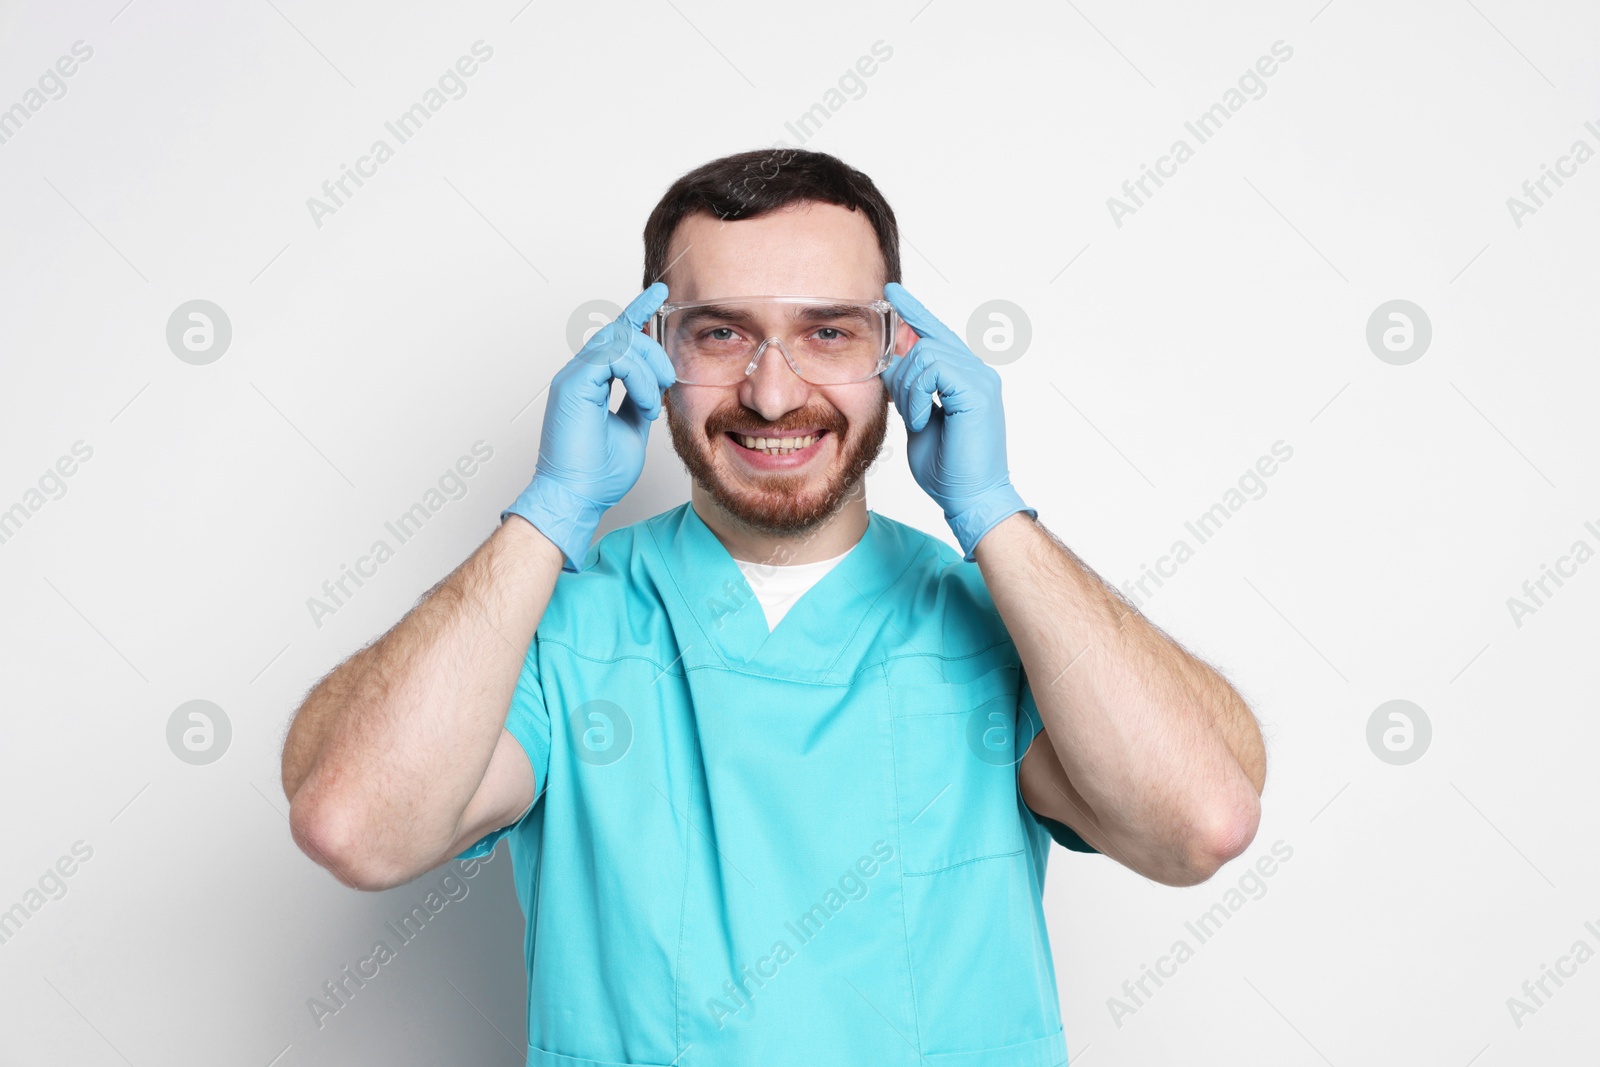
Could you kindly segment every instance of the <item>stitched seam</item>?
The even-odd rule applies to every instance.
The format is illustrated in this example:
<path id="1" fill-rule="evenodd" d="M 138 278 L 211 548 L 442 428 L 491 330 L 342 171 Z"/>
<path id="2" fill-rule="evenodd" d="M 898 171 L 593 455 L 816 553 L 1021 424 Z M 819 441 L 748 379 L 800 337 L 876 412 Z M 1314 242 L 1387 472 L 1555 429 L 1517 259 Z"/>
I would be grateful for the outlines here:
<path id="1" fill-rule="evenodd" d="M 917 1040 L 917 1052 L 920 1061 L 923 1057 L 923 1044 L 920 1031 L 920 1015 L 916 987 L 916 979 L 910 951 L 908 896 L 906 890 L 906 859 L 904 834 L 901 827 L 899 802 L 900 790 L 900 766 L 895 747 L 895 739 L 892 719 L 885 719 L 889 734 L 891 765 L 894 781 L 890 799 L 894 806 L 896 832 L 901 861 L 899 868 L 905 970 L 912 1000 L 912 1018 Z M 886 662 L 881 669 L 886 697 L 888 693 Z"/>
<path id="2" fill-rule="evenodd" d="M 900 572 L 896 573 L 878 594 L 877 599 L 868 599 L 852 583 L 848 583 L 862 599 L 866 600 L 870 611 L 864 614 L 847 640 L 841 642 L 838 653 L 824 670 L 829 673 L 853 645 L 857 636 L 873 613 L 884 614 L 877 606 L 878 602 L 891 593 L 900 583 L 913 566 L 921 560 L 923 553 L 919 552 L 910 555 Z M 877 514 L 869 511 L 869 519 Z M 883 516 L 876 516 L 882 522 Z M 864 672 L 858 671 L 856 677 Z M 887 533 L 886 529 L 879 533 Z"/>
<path id="3" fill-rule="evenodd" d="M 792 681 L 796 680 L 780 675 L 766 674 L 730 665 L 705 664 L 685 667 L 680 663 L 663 665 L 651 657 L 631 654 L 603 657 L 589 654 L 561 638 L 539 635 L 539 643 L 559 646 L 575 657 L 592 663 L 612 665 L 629 660 L 638 660 L 656 668 L 658 672 L 684 677 L 691 671 L 720 670 L 748 677 L 780 681 Z M 908 653 L 886 657 L 863 666 L 847 681 L 838 683 L 815 682 L 807 680 L 806 684 L 819 685 L 839 689 L 851 688 L 864 674 L 875 671 L 883 673 L 887 687 L 887 664 L 906 658 L 938 659 L 948 663 L 975 659 L 1007 642 L 1001 641 L 963 656 L 948 656 L 935 653 Z"/>
<path id="4" fill-rule="evenodd" d="M 540 636 L 541 644 L 550 644 L 559 646 L 578 658 L 586 660 L 592 663 L 613 665 L 628 660 L 639 660 L 655 668 L 661 673 L 678 673 L 671 664 L 665 665 L 659 664 L 653 657 L 631 654 L 624 654 L 608 657 L 595 656 L 584 652 L 573 645 L 559 638 Z"/>
<path id="5" fill-rule="evenodd" d="M 559 638 L 540 637 L 543 643 L 559 646 L 576 658 L 597 664 L 612 665 L 629 660 L 638 660 L 656 668 L 659 672 L 673 676 L 687 678 L 690 672 L 712 670 L 765 680 L 793 682 L 797 680 L 783 675 L 766 674 L 720 663 L 684 666 L 680 657 L 676 665 L 661 665 L 651 657 L 627 654 L 609 657 L 602 657 L 589 654 Z M 850 688 L 861 675 L 879 668 L 880 664 L 874 663 L 864 667 L 848 682 L 835 683 L 817 682 L 805 678 L 803 684 L 821 686 L 841 690 Z"/>
<path id="6" fill-rule="evenodd" d="M 675 570 L 669 565 L 666 550 L 659 540 L 652 524 L 646 521 L 645 526 L 650 536 L 652 544 L 674 589 L 703 637 L 710 645 L 717 658 L 726 665 L 726 660 L 718 649 L 710 634 L 706 633 L 704 626 L 694 608 L 693 603 L 678 580 Z M 688 519 L 680 515 L 678 521 L 681 536 L 681 527 Z M 686 503 L 680 507 L 692 508 L 692 503 Z"/>
<path id="7" fill-rule="evenodd" d="M 1015 645 L 1011 640 L 1007 639 L 994 642 L 989 645 L 964 655 L 958 656 L 952 656 L 939 653 L 911 652 L 886 656 L 883 662 L 886 663 L 910 658 L 933 659 L 938 659 L 948 663 L 975 659 L 998 647 L 1009 644 Z"/>
<path id="8" fill-rule="evenodd" d="M 675 1036 L 674 1063 L 683 1055 L 682 1038 L 682 1001 L 683 993 L 682 978 L 688 891 L 692 873 L 693 811 L 691 798 L 686 805 L 686 821 L 691 824 L 684 828 L 683 865 L 684 869 L 682 889 L 680 899 L 680 939 L 677 958 L 674 970 L 674 1004 Z M 695 752 L 699 755 L 698 730 L 695 734 Z M 696 776 L 688 776 L 692 783 Z"/>
<path id="9" fill-rule="evenodd" d="M 924 877 L 940 873 L 976 863 L 996 859 L 1001 859 L 1024 855 L 1025 848 L 1020 848 L 1010 852 L 992 854 L 963 861 L 927 871 L 911 872 L 906 872 L 906 877 Z"/>

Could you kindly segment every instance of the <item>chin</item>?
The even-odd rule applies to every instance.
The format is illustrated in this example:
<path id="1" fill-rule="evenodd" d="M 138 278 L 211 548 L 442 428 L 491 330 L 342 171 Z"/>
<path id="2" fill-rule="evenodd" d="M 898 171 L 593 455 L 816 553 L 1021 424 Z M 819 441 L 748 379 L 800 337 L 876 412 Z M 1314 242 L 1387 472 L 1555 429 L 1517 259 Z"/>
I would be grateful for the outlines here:
<path id="1" fill-rule="evenodd" d="M 828 489 L 838 473 L 836 468 L 806 476 L 782 475 L 759 479 L 711 477 L 698 482 L 724 511 L 750 527 L 775 534 L 794 535 L 812 530 L 833 516 L 851 496 L 847 493 Z M 771 485 L 775 480 L 784 483 L 781 487 Z"/>

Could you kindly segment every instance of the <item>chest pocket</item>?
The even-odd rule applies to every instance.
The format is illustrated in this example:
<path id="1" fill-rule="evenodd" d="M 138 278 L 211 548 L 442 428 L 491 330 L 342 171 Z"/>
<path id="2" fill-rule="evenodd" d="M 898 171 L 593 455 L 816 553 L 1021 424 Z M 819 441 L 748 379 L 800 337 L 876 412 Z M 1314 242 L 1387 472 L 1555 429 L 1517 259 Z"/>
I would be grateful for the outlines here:
<path id="1" fill-rule="evenodd" d="M 1015 666 L 1000 666 L 969 681 L 898 685 L 889 689 L 896 794 L 903 867 L 905 875 L 926 875 L 982 860 L 1019 854 L 1026 847 L 1017 794 L 1016 738 L 1020 678 Z"/>

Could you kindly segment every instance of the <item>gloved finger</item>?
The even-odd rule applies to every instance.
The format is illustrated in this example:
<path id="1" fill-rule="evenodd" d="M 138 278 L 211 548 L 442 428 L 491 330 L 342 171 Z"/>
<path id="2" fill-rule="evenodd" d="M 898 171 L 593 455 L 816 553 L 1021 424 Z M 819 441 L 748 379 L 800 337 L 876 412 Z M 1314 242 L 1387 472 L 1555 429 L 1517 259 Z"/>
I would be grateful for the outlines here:
<path id="1" fill-rule="evenodd" d="M 904 356 L 900 357 L 883 372 L 885 386 L 903 420 L 907 417 L 907 396 L 906 383 L 909 377 L 914 376 L 914 367 L 920 366 L 922 354 L 915 345 Z"/>
<path id="2" fill-rule="evenodd" d="M 941 380 L 948 376 L 943 372 L 946 364 L 940 344 L 920 339 L 908 355 L 896 385 L 896 403 L 910 432 L 920 431 L 926 424 L 933 406 L 933 393 L 939 389 Z"/>
<path id="3" fill-rule="evenodd" d="M 630 353 L 610 366 L 611 375 L 622 382 L 628 395 L 638 406 L 645 417 L 653 421 L 660 412 L 662 387 L 654 370 L 648 366 L 641 355 Z"/>
<path id="4" fill-rule="evenodd" d="M 944 415 L 938 407 L 930 407 L 929 415 L 921 429 L 907 437 L 907 456 L 912 465 L 912 470 L 937 474 L 943 469 L 939 459 L 941 452 L 941 440 L 944 428 Z"/>
<path id="5" fill-rule="evenodd" d="M 964 347 L 960 351 L 952 352 L 948 347 L 936 344 L 934 348 L 935 356 L 929 360 L 930 375 L 925 378 L 920 375 L 916 387 L 919 391 L 925 389 L 930 397 L 936 390 L 944 414 L 954 414 L 981 409 L 998 396 L 999 376 L 994 370 Z"/>
<path id="6" fill-rule="evenodd" d="M 630 352 L 640 355 L 656 375 L 662 389 L 668 388 L 676 383 L 676 373 L 670 359 L 658 342 L 643 332 L 636 331 L 631 335 Z"/>
<path id="7" fill-rule="evenodd" d="M 612 376 L 611 363 L 606 359 L 594 357 L 588 346 L 594 343 L 592 338 L 590 343 L 572 360 L 560 369 L 552 379 L 551 394 L 565 399 L 565 406 L 570 408 L 574 402 L 603 409 L 608 406 Z M 586 354 L 594 358 L 585 358 Z"/>
<path id="8" fill-rule="evenodd" d="M 897 376 L 892 384 L 891 391 L 897 409 L 909 428 L 910 415 L 909 406 L 909 382 L 915 375 L 915 369 L 922 365 L 921 354 L 914 349 L 908 353 L 899 367 Z"/>
<path id="9" fill-rule="evenodd" d="M 625 393 L 616 414 L 623 424 L 638 437 L 642 440 L 646 438 L 651 420 L 633 400 L 632 395 Z"/>
<path id="10" fill-rule="evenodd" d="M 886 298 L 900 315 L 921 337 L 936 339 L 959 349 L 965 348 L 965 342 L 929 311 L 899 283 L 891 282 L 885 285 L 884 292 Z"/>
<path id="11" fill-rule="evenodd" d="M 663 282 L 657 281 L 639 294 L 623 310 L 616 320 L 627 325 L 634 332 L 638 332 L 647 320 L 665 301 L 668 294 L 668 286 Z"/>
<path id="12" fill-rule="evenodd" d="M 588 364 L 605 366 L 615 362 L 634 350 L 640 342 L 654 343 L 642 330 L 643 324 L 663 302 L 667 291 L 666 284 L 657 282 L 639 295 L 613 320 L 607 323 L 594 333 L 577 354 L 577 358 Z"/>
<path id="13" fill-rule="evenodd" d="M 906 423 L 913 432 L 922 430 L 927 424 L 933 409 L 933 394 L 938 389 L 941 378 L 941 362 L 936 358 L 927 360 L 919 372 L 908 378 L 906 389 L 907 394 Z M 941 401 L 944 395 L 941 391 Z"/>
<path id="14" fill-rule="evenodd" d="M 653 371 L 647 372 L 635 357 L 631 357 L 626 349 L 617 344 L 606 346 L 595 346 L 595 340 L 612 327 L 608 323 L 570 363 L 558 373 L 551 391 L 561 384 L 564 395 L 573 397 L 584 404 L 600 409 L 602 413 L 609 409 L 613 380 L 620 380 L 628 387 L 627 376 L 630 372 L 636 380 L 655 376 Z M 562 385 L 564 379 L 570 381 L 570 385 Z"/>
<path id="15" fill-rule="evenodd" d="M 907 379 L 914 377 L 925 363 L 929 352 L 929 343 L 919 338 L 903 356 L 898 356 L 882 373 L 886 387 L 899 405 Z"/>
<path id="16" fill-rule="evenodd" d="M 632 330 L 619 318 L 598 330 L 571 363 L 582 378 L 580 393 L 586 401 L 597 404 L 609 404 L 611 380 L 624 378 L 619 368 L 630 361 L 638 367 L 637 376 L 655 380 L 657 393 L 675 383 L 676 376 L 669 359 L 659 345 L 641 331 Z"/>

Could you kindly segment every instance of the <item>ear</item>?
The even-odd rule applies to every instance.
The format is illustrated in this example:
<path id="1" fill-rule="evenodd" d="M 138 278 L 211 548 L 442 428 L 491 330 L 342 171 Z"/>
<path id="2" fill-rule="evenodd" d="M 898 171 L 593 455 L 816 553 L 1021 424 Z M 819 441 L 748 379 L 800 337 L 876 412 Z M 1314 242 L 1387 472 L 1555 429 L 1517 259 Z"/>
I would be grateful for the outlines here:
<path id="1" fill-rule="evenodd" d="M 901 320 L 897 326 L 893 351 L 898 356 L 905 356 L 915 344 L 921 338 L 910 325 Z"/>

